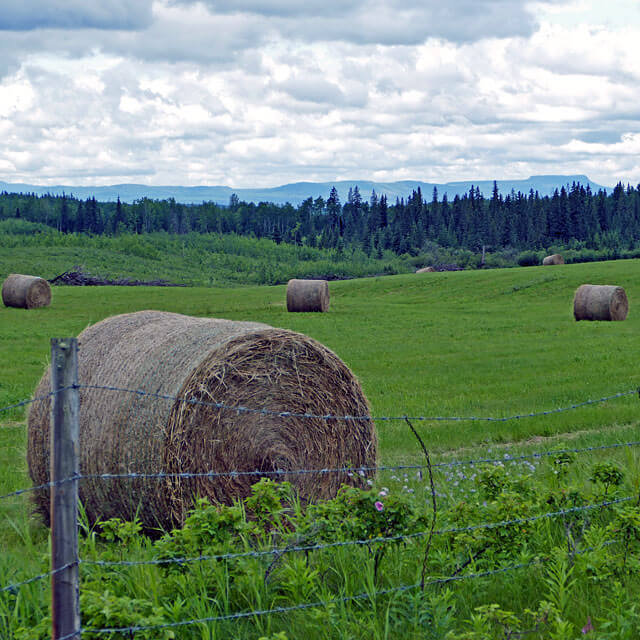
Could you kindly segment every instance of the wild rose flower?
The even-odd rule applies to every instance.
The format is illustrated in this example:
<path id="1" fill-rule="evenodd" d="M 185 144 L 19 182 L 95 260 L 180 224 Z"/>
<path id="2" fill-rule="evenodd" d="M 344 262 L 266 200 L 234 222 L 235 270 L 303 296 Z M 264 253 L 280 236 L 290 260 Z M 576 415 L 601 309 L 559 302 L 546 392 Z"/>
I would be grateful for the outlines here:
<path id="1" fill-rule="evenodd" d="M 581 629 L 582 634 L 586 634 L 594 630 L 591 620 L 589 615 L 587 619 L 587 624 Z"/>
<path id="2" fill-rule="evenodd" d="M 383 503 L 379 501 L 376 501 L 374 504 L 376 510 L 380 512 L 383 511 L 384 507 Z"/>

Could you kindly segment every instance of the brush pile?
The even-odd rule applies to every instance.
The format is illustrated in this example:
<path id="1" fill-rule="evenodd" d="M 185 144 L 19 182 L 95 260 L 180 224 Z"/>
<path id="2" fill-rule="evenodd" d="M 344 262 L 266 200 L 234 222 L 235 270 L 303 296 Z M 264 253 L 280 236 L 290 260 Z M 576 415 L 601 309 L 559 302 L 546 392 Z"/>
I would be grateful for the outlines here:
<path id="1" fill-rule="evenodd" d="M 82 286 L 187 286 L 183 284 L 174 284 L 161 279 L 150 281 L 145 281 L 131 280 L 126 278 L 111 280 L 91 275 L 84 272 L 78 267 L 74 267 L 74 269 L 63 273 L 47 281 L 53 285 Z"/>

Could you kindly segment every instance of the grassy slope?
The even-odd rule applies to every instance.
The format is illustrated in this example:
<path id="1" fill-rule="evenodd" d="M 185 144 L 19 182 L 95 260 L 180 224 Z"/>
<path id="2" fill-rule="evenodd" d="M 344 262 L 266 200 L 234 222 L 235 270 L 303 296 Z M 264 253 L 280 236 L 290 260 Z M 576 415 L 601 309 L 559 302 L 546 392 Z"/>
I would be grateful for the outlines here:
<path id="1" fill-rule="evenodd" d="M 361 251 L 338 254 L 332 250 L 296 246 L 283 243 L 279 245 L 268 239 L 259 239 L 228 234 L 189 234 L 180 236 L 158 233 L 142 235 L 94 236 L 64 234 L 48 229 L 34 235 L 34 225 L 22 225 L 24 233 L 7 233 L 0 221 L 0 276 L 13 272 L 34 274 L 49 279 L 80 264 L 90 274 L 115 279 L 153 280 L 162 279 L 175 283 L 196 286 L 235 286 L 284 282 L 293 277 L 316 277 L 329 275 L 357 277 L 379 273 L 400 273 L 414 270 L 410 262 L 387 251 L 383 259 L 369 258 Z"/>

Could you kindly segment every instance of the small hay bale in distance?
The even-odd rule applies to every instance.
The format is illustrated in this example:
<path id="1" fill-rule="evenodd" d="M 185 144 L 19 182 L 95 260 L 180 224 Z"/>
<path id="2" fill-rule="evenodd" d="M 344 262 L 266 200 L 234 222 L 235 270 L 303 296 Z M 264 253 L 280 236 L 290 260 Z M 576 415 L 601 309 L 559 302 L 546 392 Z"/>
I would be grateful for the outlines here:
<path id="1" fill-rule="evenodd" d="M 576 291 L 574 297 L 574 320 L 624 321 L 628 312 L 628 301 L 625 290 L 621 286 L 583 284 Z"/>
<path id="2" fill-rule="evenodd" d="M 419 269 L 416 271 L 416 274 L 427 273 L 436 272 L 436 270 L 435 268 L 431 266 L 427 266 Z"/>
<path id="3" fill-rule="evenodd" d="M 560 254 L 555 254 L 547 256 L 543 259 L 542 264 L 546 266 L 551 265 L 558 265 L 565 264 L 564 257 Z"/>
<path id="4" fill-rule="evenodd" d="M 49 306 L 51 299 L 51 288 L 49 283 L 41 277 L 18 274 L 11 274 L 3 281 L 2 292 L 2 298 L 5 306 L 18 308 L 29 309 Z"/>
<path id="5" fill-rule="evenodd" d="M 287 285 L 286 296 L 287 312 L 326 312 L 329 308 L 330 300 L 328 283 L 326 280 L 298 279 L 290 279 Z"/>
<path id="6" fill-rule="evenodd" d="M 91 523 L 114 517 L 133 519 L 137 514 L 146 529 L 180 527 L 198 495 L 227 504 L 248 494 L 261 475 L 234 475 L 230 472 L 257 471 L 277 481 L 290 480 L 302 502 L 334 497 L 342 483 L 362 484 L 362 475 L 343 472 L 299 473 L 295 471 L 376 466 L 377 438 L 368 403 L 357 378 L 334 353 L 315 340 L 301 334 L 258 323 L 191 317 L 167 312 L 145 311 L 111 317 L 85 329 L 79 336 L 79 383 L 153 392 L 159 396 L 80 388 L 80 473 L 87 476 L 79 484 L 79 495 Z M 28 462 L 30 475 L 36 486 L 49 481 L 49 399 L 32 404 L 28 419 Z M 212 471 L 224 475 L 192 478 L 181 477 L 104 479 L 94 477 L 101 474 L 207 473 Z M 34 494 L 36 509 L 49 522 L 49 490 L 36 490 Z M 274 415 L 280 412 L 357 417 L 343 420 Z M 50 389 L 50 373 L 48 369 L 34 394 L 45 395 Z M 217 407 L 215 403 L 252 409 L 246 412 Z"/>

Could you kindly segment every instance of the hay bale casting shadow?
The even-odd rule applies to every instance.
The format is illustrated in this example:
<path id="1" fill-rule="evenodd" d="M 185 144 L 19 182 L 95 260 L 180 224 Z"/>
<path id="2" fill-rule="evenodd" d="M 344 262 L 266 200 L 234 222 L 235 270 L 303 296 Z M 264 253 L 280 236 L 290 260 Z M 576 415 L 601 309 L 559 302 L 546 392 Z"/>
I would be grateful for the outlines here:
<path id="1" fill-rule="evenodd" d="M 428 267 L 421 268 L 416 271 L 416 274 L 436 272 L 436 270 L 435 268 L 431 266 L 426 266 Z"/>
<path id="2" fill-rule="evenodd" d="M 574 320 L 586 320 L 619 321 L 625 320 L 628 312 L 628 301 L 625 290 L 621 287 L 610 285 L 599 285 L 583 284 L 576 291 L 574 297 Z"/>
<path id="3" fill-rule="evenodd" d="M 565 263 L 563 256 L 559 254 L 553 254 L 544 258 L 542 264 L 546 266 L 551 265 L 561 265 Z"/>
<path id="4" fill-rule="evenodd" d="M 51 288 L 48 282 L 42 278 L 35 276 L 16 274 L 10 274 L 3 283 L 2 290 L 2 298 L 5 306 L 10 307 L 29 309 L 49 306 L 51 299 Z"/>
<path id="5" fill-rule="evenodd" d="M 292 279 L 288 282 L 286 294 L 287 310 L 290 312 L 324 312 L 328 311 L 330 301 L 328 283 L 326 280 L 306 280 Z"/>
<path id="6" fill-rule="evenodd" d="M 276 412 L 309 413 L 316 415 L 366 416 L 363 420 L 328 420 L 234 411 L 213 406 L 114 391 L 80 389 L 80 468 L 82 474 L 262 471 L 338 468 L 346 466 L 376 466 L 377 439 L 368 404 L 357 378 L 335 354 L 318 342 L 304 335 L 258 323 L 188 317 L 166 312 L 146 311 L 111 317 L 84 330 L 79 337 L 79 384 L 139 389 L 182 399 Z M 82 479 L 79 492 L 90 522 L 112 517 L 133 518 L 137 512 L 146 529 L 157 527 L 168 528 L 182 524 L 197 495 L 228 503 L 249 493 L 250 485 L 260 480 L 258 475 L 229 475 L 220 477 L 157 479 Z M 36 485 L 49 481 L 49 402 L 34 403 L 28 418 L 28 461 L 31 478 Z M 291 481 L 303 501 L 333 497 L 342 483 L 358 481 L 346 473 L 290 474 L 267 477 Z M 49 492 L 41 490 L 35 496 L 37 510 L 48 520 Z M 34 395 L 47 394 L 51 379 L 47 370 Z"/>

